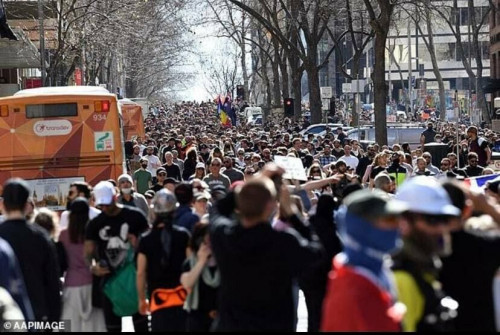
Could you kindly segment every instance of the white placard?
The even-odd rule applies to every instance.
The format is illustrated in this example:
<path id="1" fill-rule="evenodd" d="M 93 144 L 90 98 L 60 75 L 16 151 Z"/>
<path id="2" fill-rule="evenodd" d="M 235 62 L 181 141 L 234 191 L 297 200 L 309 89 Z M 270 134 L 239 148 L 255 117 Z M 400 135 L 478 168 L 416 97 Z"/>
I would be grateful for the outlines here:
<path id="1" fill-rule="evenodd" d="M 30 194 L 34 201 L 37 207 L 46 207 L 52 210 L 57 210 L 59 211 L 66 210 L 67 200 L 67 196 L 71 183 L 78 181 L 85 181 L 83 177 L 70 177 L 68 178 L 58 178 L 38 179 L 26 180 L 30 187 Z"/>
<path id="2" fill-rule="evenodd" d="M 283 176 L 284 179 L 292 179 L 304 181 L 307 181 L 307 176 L 301 158 L 281 156 L 275 156 L 275 163 L 285 169 L 285 173 Z"/>

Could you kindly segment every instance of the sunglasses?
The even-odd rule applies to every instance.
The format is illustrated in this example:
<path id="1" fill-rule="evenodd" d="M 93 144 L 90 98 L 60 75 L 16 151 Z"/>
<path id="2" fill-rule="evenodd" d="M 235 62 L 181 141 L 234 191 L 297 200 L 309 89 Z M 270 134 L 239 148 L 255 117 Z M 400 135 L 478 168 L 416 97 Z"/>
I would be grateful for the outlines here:
<path id="1" fill-rule="evenodd" d="M 311 173 L 321 173 L 321 171 L 319 170 L 312 170 Z"/>
<path id="2" fill-rule="evenodd" d="M 417 216 L 430 226 L 448 225 L 449 224 L 452 217 L 445 215 L 436 215 L 420 214 L 422 215 L 417 215 Z"/>

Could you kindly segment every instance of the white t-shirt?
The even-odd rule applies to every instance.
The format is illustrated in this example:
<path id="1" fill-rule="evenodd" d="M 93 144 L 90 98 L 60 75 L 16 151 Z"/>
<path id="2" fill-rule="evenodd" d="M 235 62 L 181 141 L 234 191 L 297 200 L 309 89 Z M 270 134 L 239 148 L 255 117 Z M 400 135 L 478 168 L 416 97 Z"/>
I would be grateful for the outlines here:
<path id="1" fill-rule="evenodd" d="M 346 164 L 346 165 L 355 170 L 357 167 L 359 162 L 358 158 L 355 157 L 351 155 L 349 156 L 345 156 L 345 155 L 341 157 L 340 156 L 339 160 L 343 160 Z"/>
<path id="2" fill-rule="evenodd" d="M 157 156 L 153 155 L 146 155 L 142 157 L 145 158 L 148 160 L 148 167 L 145 169 L 147 170 L 151 173 L 153 177 L 156 176 L 156 171 L 162 164 L 160 160 Z"/>
<path id="3" fill-rule="evenodd" d="M 62 232 L 62 230 L 67 228 L 69 224 L 69 214 L 70 212 L 66 210 L 61 215 L 60 221 L 59 222 L 60 229 Z M 91 220 L 93 219 L 101 213 L 102 212 L 98 209 L 93 207 L 90 207 L 89 210 L 89 219 Z"/>

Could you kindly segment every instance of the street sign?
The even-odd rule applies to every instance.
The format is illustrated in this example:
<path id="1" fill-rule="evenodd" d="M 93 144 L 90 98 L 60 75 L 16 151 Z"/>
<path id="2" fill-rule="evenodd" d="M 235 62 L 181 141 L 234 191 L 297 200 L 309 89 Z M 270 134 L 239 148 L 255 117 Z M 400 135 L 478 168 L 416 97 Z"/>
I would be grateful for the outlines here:
<path id="1" fill-rule="evenodd" d="M 322 101 L 322 109 L 325 110 L 325 111 L 330 109 L 330 99 L 321 99 Z"/>
<path id="2" fill-rule="evenodd" d="M 351 92 L 354 93 L 364 93 L 365 85 L 365 80 L 352 80 L 351 83 Z"/>
<path id="3" fill-rule="evenodd" d="M 333 92 L 332 87 L 320 87 L 321 100 L 322 99 L 329 99 L 333 97 Z"/>
<path id="4" fill-rule="evenodd" d="M 345 93 L 351 93 L 351 83 L 343 83 L 342 86 L 342 92 Z"/>

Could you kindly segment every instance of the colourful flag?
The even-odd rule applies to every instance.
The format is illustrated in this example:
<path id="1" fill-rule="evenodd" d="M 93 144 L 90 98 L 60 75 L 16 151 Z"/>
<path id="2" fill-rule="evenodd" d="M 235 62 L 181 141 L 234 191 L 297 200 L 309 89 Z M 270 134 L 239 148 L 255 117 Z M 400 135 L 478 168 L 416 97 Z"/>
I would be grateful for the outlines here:
<path id="1" fill-rule="evenodd" d="M 227 97 L 224 98 L 225 101 L 223 105 L 222 99 L 220 94 L 217 99 L 217 114 L 223 127 L 231 127 L 231 121 L 226 111 L 226 104 L 229 98 Z M 229 105 L 230 107 L 230 103 L 229 101 Z"/>
<path id="2" fill-rule="evenodd" d="M 498 177 L 500 176 L 500 174 L 490 174 L 492 175 L 487 175 L 475 177 L 467 178 L 464 179 L 464 183 L 472 190 L 477 191 L 482 191 L 483 186 L 489 181 L 493 180 Z"/>

